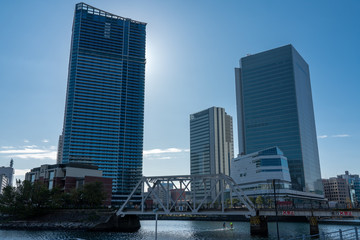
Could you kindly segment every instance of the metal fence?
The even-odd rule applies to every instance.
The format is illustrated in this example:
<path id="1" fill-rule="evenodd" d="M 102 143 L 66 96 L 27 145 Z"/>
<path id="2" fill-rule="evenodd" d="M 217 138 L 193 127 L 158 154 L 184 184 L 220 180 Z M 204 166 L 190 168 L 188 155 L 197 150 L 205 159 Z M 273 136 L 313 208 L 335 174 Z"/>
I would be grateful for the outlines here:
<path id="1" fill-rule="evenodd" d="M 332 232 L 326 233 L 322 233 L 314 235 L 305 235 L 294 238 L 291 239 L 296 240 L 306 240 L 310 239 L 329 240 L 360 240 L 359 235 L 359 231 L 358 227 L 354 227 L 356 228 L 352 228 L 344 230 L 338 229 L 340 230 Z"/>

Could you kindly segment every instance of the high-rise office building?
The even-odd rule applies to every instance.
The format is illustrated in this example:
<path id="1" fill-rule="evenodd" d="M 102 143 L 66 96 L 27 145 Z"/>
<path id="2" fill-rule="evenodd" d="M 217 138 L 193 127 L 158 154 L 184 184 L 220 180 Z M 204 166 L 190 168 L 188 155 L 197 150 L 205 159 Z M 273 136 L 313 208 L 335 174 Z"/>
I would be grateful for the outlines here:
<path id="1" fill-rule="evenodd" d="M 291 44 L 278 48 L 241 58 L 240 63 L 240 68 L 235 68 L 239 146 L 240 155 L 247 154 L 275 146 L 279 147 L 287 158 L 291 175 L 292 187 L 297 190 L 322 194 L 323 190 L 321 179 L 317 140 L 310 81 L 309 66 Z"/>
<path id="2" fill-rule="evenodd" d="M 97 165 L 105 177 L 113 178 L 113 204 L 123 199 L 131 192 L 142 175 L 143 126 L 144 114 L 145 49 L 146 23 L 115 15 L 80 2 L 76 5 L 73 25 L 64 122 L 62 137 L 62 163 L 70 163 L 74 162 Z"/>
<path id="3" fill-rule="evenodd" d="M 190 151 L 191 173 L 192 175 L 201 174 L 221 174 L 230 175 L 230 160 L 234 157 L 233 140 L 233 128 L 232 117 L 226 113 L 224 108 L 214 107 L 190 115 Z M 205 187 L 202 182 L 197 182 L 191 187 L 200 190 L 196 198 L 203 198 L 206 191 L 210 191 L 211 187 L 211 183 L 208 183 Z M 213 198 L 217 191 L 211 192 L 211 197 Z"/>

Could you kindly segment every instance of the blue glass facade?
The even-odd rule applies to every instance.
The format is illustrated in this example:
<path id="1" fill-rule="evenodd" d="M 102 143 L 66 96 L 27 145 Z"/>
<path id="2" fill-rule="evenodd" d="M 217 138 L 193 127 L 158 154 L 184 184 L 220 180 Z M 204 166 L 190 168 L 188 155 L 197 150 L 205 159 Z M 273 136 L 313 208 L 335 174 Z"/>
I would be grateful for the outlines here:
<path id="1" fill-rule="evenodd" d="M 287 157 L 292 181 L 293 188 L 297 190 L 319 193 L 323 192 L 321 180 L 317 141 L 310 82 L 309 67 L 291 44 L 282 47 L 242 58 L 240 62 L 241 68 L 235 68 L 236 81 L 239 143 L 239 153 L 247 154 L 277 145 Z"/>
<path id="2" fill-rule="evenodd" d="M 67 91 L 63 134 L 62 163 L 74 162 L 89 163 L 98 166 L 105 176 L 113 179 L 113 201 L 115 202 L 123 198 L 130 193 L 142 175 L 143 126 L 144 116 L 145 49 L 146 24 L 111 14 L 83 3 L 76 4 L 73 27 Z"/>

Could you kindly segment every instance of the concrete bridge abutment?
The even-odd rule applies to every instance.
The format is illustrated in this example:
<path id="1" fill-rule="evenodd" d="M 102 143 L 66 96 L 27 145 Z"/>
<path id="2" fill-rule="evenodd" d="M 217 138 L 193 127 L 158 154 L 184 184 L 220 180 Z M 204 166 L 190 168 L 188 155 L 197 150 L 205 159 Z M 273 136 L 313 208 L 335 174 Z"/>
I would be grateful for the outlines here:
<path id="1" fill-rule="evenodd" d="M 250 234 L 254 236 L 268 236 L 268 229 L 267 218 L 263 216 L 258 216 L 251 216 L 250 219 Z"/>
<path id="2" fill-rule="evenodd" d="M 310 230 L 310 235 L 314 235 L 319 234 L 319 228 L 318 221 L 317 217 L 311 216 L 310 218 L 309 216 Z"/>

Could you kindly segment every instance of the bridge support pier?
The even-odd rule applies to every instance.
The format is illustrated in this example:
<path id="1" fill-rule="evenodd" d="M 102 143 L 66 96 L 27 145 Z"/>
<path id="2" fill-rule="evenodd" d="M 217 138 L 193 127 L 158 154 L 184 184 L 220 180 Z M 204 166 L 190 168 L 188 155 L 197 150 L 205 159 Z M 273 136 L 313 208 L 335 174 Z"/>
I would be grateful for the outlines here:
<path id="1" fill-rule="evenodd" d="M 310 235 L 320 234 L 319 233 L 319 229 L 317 217 L 312 216 L 309 218 L 310 228 Z"/>
<path id="2" fill-rule="evenodd" d="M 105 231 L 126 232 L 135 232 L 139 230 L 141 226 L 140 223 L 139 217 L 135 215 L 126 215 L 122 217 L 115 214 L 109 218 L 107 222 L 100 224 L 96 226 L 91 230 L 96 231 Z"/>
<path id="3" fill-rule="evenodd" d="M 267 219 L 263 216 L 251 216 L 250 219 L 250 233 L 251 235 L 262 236 L 268 236 L 268 228 Z"/>

